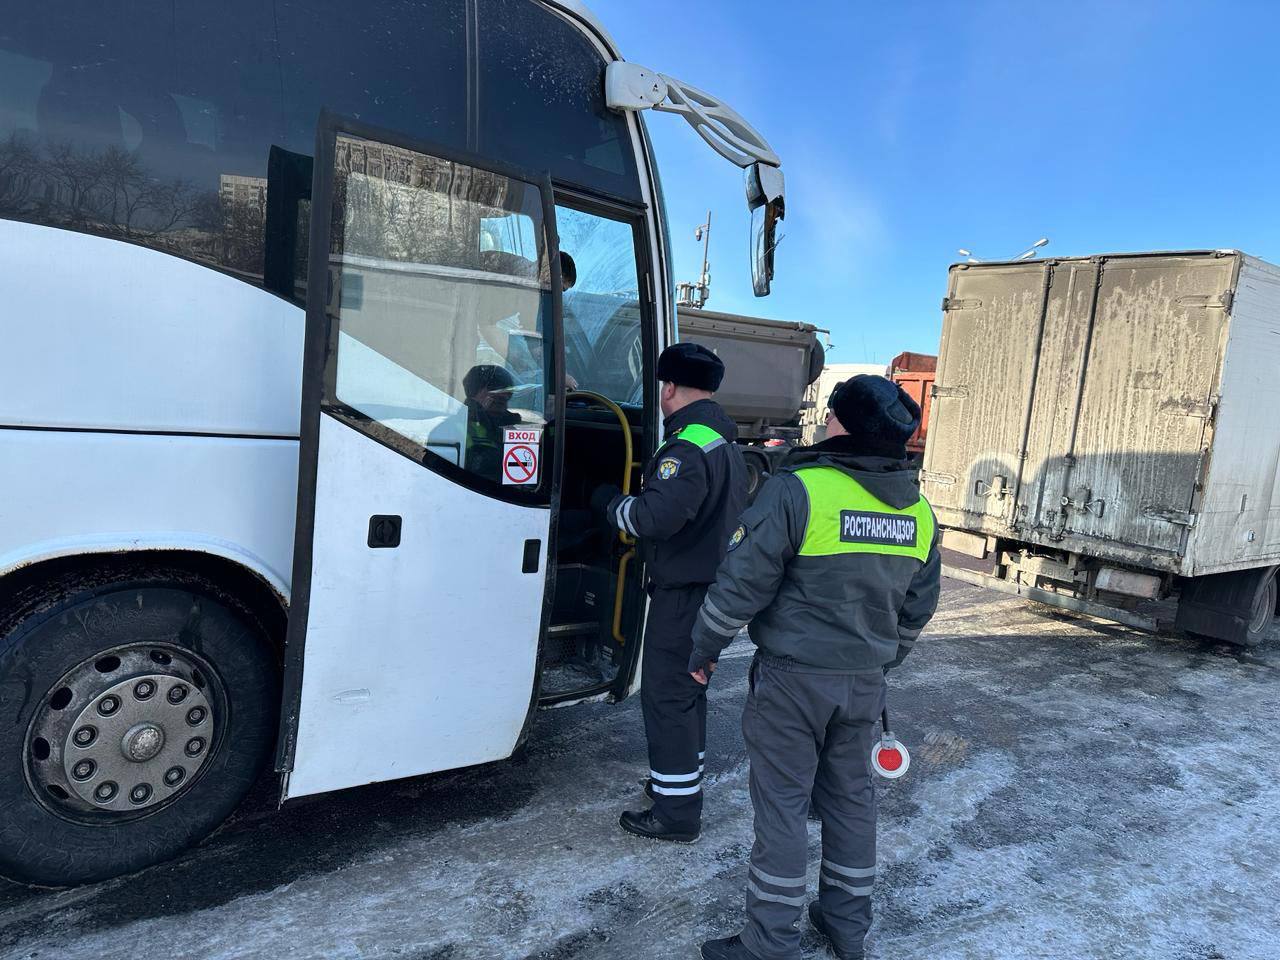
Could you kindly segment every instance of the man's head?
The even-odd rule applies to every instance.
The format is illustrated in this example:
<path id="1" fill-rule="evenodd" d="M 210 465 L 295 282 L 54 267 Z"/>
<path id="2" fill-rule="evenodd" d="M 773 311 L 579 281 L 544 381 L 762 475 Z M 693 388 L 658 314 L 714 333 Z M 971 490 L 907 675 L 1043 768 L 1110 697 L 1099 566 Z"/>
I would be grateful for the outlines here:
<path id="1" fill-rule="evenodd" d="M 562 290 L 566 291 L 574 287 L 577 279 L 576 264 L 571 255 L 563 251 L 560 251 L 561 278 Z"/>
<path id="2" fill-rule="evenodd" d="M 662 382 L 660 394 L 660 405 L 664 416 L 669 416 L 693 402 L 710 397 L 718 390 L 724 375 L 724 366 L 721 360 L 710 350 L 696 343 L 682 342 L 667 347 L 659 357 L 657 368 L 658 379 Z"/>
<path id="3" fill-rule="evenodd" d="M 492 412 L 506 410 L 515 384 L 513 375 L 503 367 L 497 365 L 483 364 L 472 367 L 463 378 L 463 387 L 466 398 L 485 410 Z"/>
<path id="4" fill-rule="evenodd" d="M 829 412 L 826 431 L 827 438 L 845 435 L 850 437 L 859 454 L 903 459 L 907 456 L 905 444 L 919 426 L 921 411 L 916 402 L 896 384 L 886 378 L 872 375 L 858 375 L 840 384 L 833 390 L 828 403 Z"/>

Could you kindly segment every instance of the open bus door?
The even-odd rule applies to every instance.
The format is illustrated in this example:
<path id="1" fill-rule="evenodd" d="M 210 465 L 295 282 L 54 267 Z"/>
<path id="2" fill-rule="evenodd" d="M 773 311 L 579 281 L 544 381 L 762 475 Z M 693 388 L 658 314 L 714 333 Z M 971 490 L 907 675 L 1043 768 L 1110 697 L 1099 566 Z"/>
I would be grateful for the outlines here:
<path id="1" fill-rule="evenodd" d="M 540 640 L 546 624 L 554 523 L 559 498 L 560 442 L 552 425 L 563 419 L 559 261 L 550 180 L 324 115 L 317 139 L 301 428 L 299 503 L 279 759 L 287 798 L 506 758 L 516 746 L 532 710 Z"/>

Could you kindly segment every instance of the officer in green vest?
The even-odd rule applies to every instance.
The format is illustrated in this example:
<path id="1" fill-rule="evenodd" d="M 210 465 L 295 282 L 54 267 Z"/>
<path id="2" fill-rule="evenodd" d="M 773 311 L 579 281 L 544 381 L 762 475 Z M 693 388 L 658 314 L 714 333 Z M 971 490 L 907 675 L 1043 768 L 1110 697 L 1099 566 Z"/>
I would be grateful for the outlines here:
<path id="1" fill-rule="evenodd" d="M 489 364 L 473 366 L 464 376 L 463 384 L 467 414 L 466 442 L 463 466 L 469 471 L 495 481 L 501 481 L 504 428 L 521 423 L 521 417 L 508 408 L 516 383 L 513 375 L 505 367 Z"/>
<path id="2" fill-rule="evenodd" d="M 876 871 L 875 799 L 869 766 L 874 727 L 885 704 L 885 671 L 902 663 L 937 607 L 941 570 L 934 517 L 907 467 L 905 443 L 919 424 L 920 410 L 910 397 L 885 377 L 857 376 L 839 386 L 830 399 L 826 441 L 795 451 L 767 484 L 731 534 L 727 556 L 703 602 L 694 633 L 694 652 L 687 667 L 696 681 L 707 681 L 722 650 L 746 623 L 758 649 L 751 668 L 743 731 L 750 761 L 750 789 L 755 815 L 755 837 L 747 880 L 747 922 L 740 934 L 702 944 L 706 960 L 800 960 L 800 935 L 796 926 L 806 899 L 807 815 L 812 797 L 822 821 L 822 854 L 818 900 L 809 904 L 810 922 L 830 940 L 840 960 L 863 958 L 863 940 L 871 922 L 871 893 Z"/>
<path id="3" fill-rule="evenodd" d="M 706 688 L 691 677 L 686 666 L 692 650 L 692 629 L 708 585 L 714 580 L 731 533 L 747 500 L 747 469 L 736 441 L 736 424 L 711 397 L 723 381 L 724 365 L 712 351 L 688 341 L 665 348 L 657 363 L 665 439 L 646 467 L 640 494 L 625 497 L 615 488 L 597 490 L 592 504 L 610 526 L 636 537 L 646 568 L 650 601 L 643 648 L 641 701 L 648 745 L 650 809 L 623 811 L 619 823 L 625 831 L 652 839 L 692 843 L 700 835 L 706 728 Z"/>

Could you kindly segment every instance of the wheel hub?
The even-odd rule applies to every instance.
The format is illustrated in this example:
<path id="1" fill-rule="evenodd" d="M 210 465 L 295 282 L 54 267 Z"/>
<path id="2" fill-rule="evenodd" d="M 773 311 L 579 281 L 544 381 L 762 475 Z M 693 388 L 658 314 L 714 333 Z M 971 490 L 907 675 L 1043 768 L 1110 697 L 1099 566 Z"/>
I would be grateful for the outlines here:
<path id="1" fill-rule="evenodd" d="M 125 759 L 138 763 L 145 763 L 155 758 L 163 748 L 165 741 L 164 729 L 155 723 L 143 723 L 134 726 L 126 733 L 120 747 Z"/>
<path id="2" fill-rule="evenodd" d="M 209 761 L 217 732 L 213 693 L 208 687 L 212 671 L 185 651 L 171 647 L 137 646 L 116 648 L 73 670 L 51 691 L 32 723 L 27 750 L 34 788 L 42 802 L 67 815 L 115 819 L 146 813 L 186 789 Z"/>

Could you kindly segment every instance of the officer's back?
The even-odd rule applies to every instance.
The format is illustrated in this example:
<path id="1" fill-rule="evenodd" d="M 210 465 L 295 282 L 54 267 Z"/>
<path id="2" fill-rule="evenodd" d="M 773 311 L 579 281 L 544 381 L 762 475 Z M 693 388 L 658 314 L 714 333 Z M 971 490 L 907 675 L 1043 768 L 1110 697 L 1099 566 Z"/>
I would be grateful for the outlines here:
<path id="1" fill-rule="evenodd" d="M 756 835 L 748 877 L 747 923 L 741 934 L 703 944 L 705 960 L 798 960 L 801 936 L 795 925 L 807 892 L 807 814 L 813 804 L 823 820 L 820 900 L 810 905 L 810 921 L 831 941 L 840 960 L 859 960 L 871 916 L 871 895 L 876 869 L 875 800 L 868 765 L 873 728 L 885 705 L 884 669 L 901 663 L 937 607 L 940 570 L 936 523 L 905 462 L 905 442 L 919 424 L 919 406 L 885 378 L 855 377 L 832 393 L 828 440 L 793 455 L 766 485 L 731 536 L 727 555 L 699 613 L 689 670 L 704 683 L 723 648 L 747 622 L 759 652 L 752 665 L 743 731 L 749 757 Z"/>

